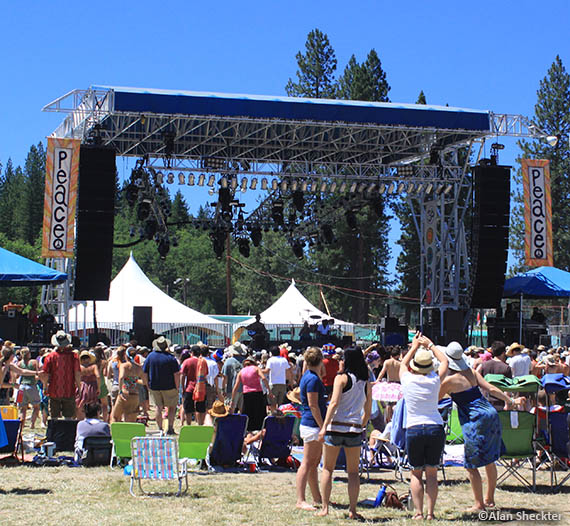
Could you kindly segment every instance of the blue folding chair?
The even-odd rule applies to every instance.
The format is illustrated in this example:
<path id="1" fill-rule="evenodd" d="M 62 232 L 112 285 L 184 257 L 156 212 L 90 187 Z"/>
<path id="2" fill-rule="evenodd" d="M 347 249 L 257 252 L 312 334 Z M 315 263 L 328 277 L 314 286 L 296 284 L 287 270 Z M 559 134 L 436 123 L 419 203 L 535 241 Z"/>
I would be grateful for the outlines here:
<path id="1" fill-rule="evenodd" d="M 209 454 L 209 458 L 207 462 L 209 466 L 231 467 L 237 465 L 241 458 L 244 438 L 248 423 L 248 419 L 247 415 L 235 414 L 216 419 L 215 428 L 215 439 Z"/>
<path id="2" fill-rule="evenodd" d="M 24 462 L 24 457 L 22 435 L 22 422 L 18 419 L 3 419 L 4 426 L 8 443 L 0 448 L 0 454 L 8 454 L 0 458 L 0 462 L 4 462 L 9 460 L 19 462 Z M 18 451 L 20 452 L 22 459 L 18 458 Z"/>
<path id="3" fill-rule="evenodd" d="M 295 423 L 295 417 L 288 415 L 283 416 L 267 416 L 264 420 L 262 431 L 263 435 L 261 441 L 260 448 L 250 448 L 258 469 L 264 459 L 270 460 L 270 462 L 274 459 L 281 459 L 289 457 L 291 453 L 293 430 Z"/>

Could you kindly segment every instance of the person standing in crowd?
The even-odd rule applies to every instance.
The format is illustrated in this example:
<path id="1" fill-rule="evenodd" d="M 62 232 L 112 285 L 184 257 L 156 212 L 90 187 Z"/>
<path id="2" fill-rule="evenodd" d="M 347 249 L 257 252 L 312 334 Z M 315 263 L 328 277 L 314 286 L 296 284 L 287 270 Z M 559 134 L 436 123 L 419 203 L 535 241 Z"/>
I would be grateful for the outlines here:
<path id="1" fill-rule="evenodd" d="M 239 351 L 232 346 L 230 346 L 227 351 L 227 357 L 224 362 L 222 369 L 223 381 L 222 388 L 225 399 L 225 403 L 229 408 L 232 404 L 232 394 L 238 373 L 242 369 L 242 365 L 235 356 L 239 356 Z M 243 391 L 241 385 L 237 393 L 234 407 L 236 411 L 241 411 L 243 406 Z"/>
<path id="2" fill-rule="evenodd" d="M 510 345 L 506 355 L 508 358 L 507 363 L 511 369 L 513 378 L 523 376 L 529 375 L 532 367 L 532 363 L 528 354 L 522 352 L 524 347 L 516 342 L 515 342 Z"/>
<path id="3" fill-rule="evenodd" d="M 267 366 L 263 373 L 269 376 L 269 383 L 271 391 L 274 397 L 274 403 L 278 406 L 284 403 L 287 390 L 287 382 L 290 378 L 290 365 L 287 359 L 280 356 L 280 349 L 276 346 L 272 346 L 269 350 L 271 356 L 267 361 Z"/>
<path id="4" fill-rule="evenodd" d="M 445 377 L 448 370 L 448 360 L 445 354 L 435 346 L 431 340 L 418 332 L 414 337 L 411 348 L 402 361 L 400 368 L 400 379 L 406 406 L 406 452 L 412 469 L 410 487 L 415 512 L 414 519 L 423 519 L 424 484 L 422 478 L 425 471 L 425 492 L 427 496 L 427 519 L 434 519 L 434 510 L 438 493 L 437 471 L 445 443 L 445 435 L 442 418 L 438 410 L 438 404 L 441 379 Z M 438 371 L 434 371 L 434 354 L 439 363 Z"/>
<path id="5" fill-rule="evenodd" d="M 318 435 L 318 440 L 325 443 L 321 489 L 323 504 L 322 508 L 316 515 L 323 516 L 328 515 L 332 483 L 332 476 L 340 449 L 344 447 L 346 459 L 346 468 L 348 476 L 349 519 L 363 520 L 356 510 L 360 486 L 359 467 L 360 451 L 363 431 L 366 427 L 370 416 L 372 400 L 368 369 L 360 346 L 344 350 L 344 367 L 334 380 L 332 397 L 326 413 L 325 418 Z"/>
<path id="6" fill-rule="evenodd" d="M 109 393 L 106 382 L 106 378 L 108 363 L 105 354 L 106 345 L 102 342 L 99 342 L 93 349 L 93 353 L 95 357 L 99 375 L 99 402 L 102 412 L 102 417 L 105 422 L 109 422 L 110 413 L 109 408 Z"/>
<path id="7" fill-rule="evenodd" d="M 216 382 L 219 372 L 218 364 L 212 356 L 210 350 L 206 345 L 202 345 L 202 355 L 205 359 L 207 363 L 208 369 L 206 385 L 206 411 L 212 408 L 214 402 L 217 398 Z M 211 421 L 208 412 L 207 414 L 207 419 Z"/>
<path id="8" fill-rule="evenodd" d="M 119 377 L 120 365 L 126 361 L 126 347 L 121 344 L 114 352 L 107 369 L 107 378 L 111 380 L 111 402 L 113 407 L 120 391 L 119 384 Z"/>
<path id="9" fill-rule="evenodd" d="M 176 409 L 178 401 L 178 393 L 180 377 L 180 367 L 175 357 L 170 353 L 169 349 L 171 342 L 163 336 L 160 336 L 153 341 L 153 350 L 146 359 L 143 366 L 143 380 L 145 384 L 149 386 L 150 394 L 154 402 L 156 410 L 155 415 L 157 425 L 159 430 L 163 431 L 163 410 L 166 406 L 168 413 L 167 417 L 168 423 L 167 434 L 175 434 L 174 429 L 174 422 L 176 415 Z"/>
<path id="10" fill-rule="evenodd" d="M 302 412 L 300 424 L 300 434 L 303 441 L 303 458 L 296 476 L 296 488 L 297 498 L 296 507 L 303 510 L 314 511 L 315 507 L 306 502 L 306 487 L 308 482 L 311 491 L 314 503 L 321 505 L 322 499 L 318 482 L 318 467 L 322 452 L 322 445 L 318 438 L 319 431 L 323 424 L 326 407 L 326 390 L 318 374 L 323 357 L 321 351 L 315 347 L 310 347 L 303 353 L 307 369 L 301 380 L 299 389 L 302 405 Z"/>
<path id="11" fill-rule="evenodd" d="M 76 400 L 78 415 L 80 419 L 84 416 L 83 411 L 83 407 L 88 404 L 93 404 L 97 403 L 100 395 L 100 383 L 99 370 L 96 364 L 96 358 L 94 354 L 87 350 L 83 350 L 80 354 L 80 368 L 81 384 L 76 396 Z"/>
<path id="12" fill-rule="evenodd" d="M 21 421 L 25 423 L 28 405 L 32 405 L 31 424 L 31 429 L 35 429 L 35 423 L 40 411 L 40 396 L 37 384 L 37 378 L 33 376 L 21 376 L 19 381 L 20 385 L 19 389 L 22 393 L 22 399 L 19 404 L 21 417 Z M 28 370 L 38 374 L 39 372 L 37 361 L 31 359 L 31 353 L 29 347 L 23 347 L 21 351 L 22 358 L 19 364 L 20 369 Z"/>
<path id="13" fill-rule="evenodd" d="M 237 375 L 232 394 L 232 407 L 235 407 L 239 387 L 243 384 L 243 414 L 248 416 L 247 431 L 257 431 L 262 428 L 264 419 L 267 413 L 266 408 L 266 402 L 262 387 L 262 381 L 269 394 L 269 401 L 273 404 L 273 396 L 269 389 L 269 384 L 263 372 L 258 366 L 253 358 L 248 357 L 243 362 L 243 368 Z"/>
<path id="14" fill-rule="evenodd" d="M 111 415 L 111 422 L 135 422 L 139 412 L 139 386 L 142 382 L 143 374 L 143 369 L 134 361 L 138 351 L 133 347 L 129 347 L 126 351 L 126 355 L 127 361 L 120 364 L 119 379 L 119 394 Z"/>
<path id="15" fill-rule="evenodd" d="M 61 330 L 52 337 L 51 342 L 56 348 L 45 357 L 40 378 L 48 390 L 50 415 L 53 420 L 62 417 L 69 419 L 75 418 L 77 410 L 75 396 L 76 390 L 80 389 L 81 384 L 80 365 L 78 356 L 73 351 L 70 335 Z"/>
<path id="16" fill-rule="evenodd" d="M 206 412 L 206 406 L 205 401 L 194 401 L 194 391 L 196 386 L 197 374 L 197 369 L 201 348 L 194 344 L 191 348 L 191 357 L 186 359 L 182 364 L 181 375 L 181 379 L 183 391 L 183 405 L 185 416 L 186 424 L 191 426 L 192 419 L 193 414 L 198 425 L 203 425 Z"/>
<path id="17" fill-rule="evenodd" d="M 479 373 L 470 369 L 463 357 L 463 351 L 460 344 L 456 342 L 452 342 L 443 349 L 449 360 L 449 375 L 442 381 L 440 391 L 440 398 L 449 394 L 457 406 L 459 419 L 462 429 L 465 444 L 464 451 L 464 466 L 467 470 L 475 501 L 474 506 L 467 512 L 477 512 L 485 510 L 486 506 L 495 507 L 494 497 L 497 480 L 497 469 L 495 463 L 500 457 L 502 445 L 501 432 L 501 425 L 498 414 L 494 407 L 482 396 L 481 389 L 492 393 L 495 398 L 502 400 L 507 411 L 511 403 L 510 398 L 499 389 L 485 381 Z M 483 499 L 482 478 L 477 468 L 484 467 L 487 475 L 487 498 Z"/>
<path id="18" fill-rule="evenodd" d="M 322 378 L 323 383 L 325 387 L 326 393 L 329 398 L 332 394 L 334 381 L 339 369 L 339 357 L 335 351 L 335 346 L 331 344 L 324 344 L 322 350 L 324 356 L 322 363 L 324 367 L 325 373 Z"/>
<path id="19" fill-rule="evenodd" d="M 483 378 L 488 374 L 501 374 L 508 378 L 512 378 L 512 370 L 506 363 L 506 348 L 504 342 L 500 341 L 494 341 L 491 346 L 492 359 L 485 361 L 479 366 L 477 370 Z M 495 397 L 490 393 L 487 395 L 490 402 L 497 410 L 501 410 L 503 408 L 504 404 L 502 400 Z"/>

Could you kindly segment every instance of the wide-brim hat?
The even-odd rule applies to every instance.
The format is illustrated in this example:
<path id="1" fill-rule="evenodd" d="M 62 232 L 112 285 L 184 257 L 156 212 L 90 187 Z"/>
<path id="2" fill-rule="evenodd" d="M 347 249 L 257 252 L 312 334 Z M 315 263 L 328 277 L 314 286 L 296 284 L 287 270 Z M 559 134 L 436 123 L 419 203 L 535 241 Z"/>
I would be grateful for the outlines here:
<path id="1" fill-rule="evenodd" d="M 80 359 L 82 359 L 86 357 L 89 358 L 90 364 L 94 364 L 96 362 L 96 358 L 94 354 L 89 351 L 85 350 L 80 353 Z"/>
<path id="2" fill-rule="evenodd" d="M 233 352 L 235 356 L 236 355 L 243 356 L 247 355 L 247 350 L 243 344 L 239 341 L 234 342 L 231 347 L 231 352 Z"/>
<path id="3" fill-rule="evenodd" d="M 434 370 L 433 355 L 431 351 L 423 349 L 419 349 L 415 354 L 414 358 L 410 361 L 410 368 L 416 372 L 420 374 L 427 374 Z"/>
<path id="4" fill-rule="evenodd" d="M 221 400 L 216 400 L 213 404 L 211 409 L 208 410 L 209 415 L 216 418 L 220 418 L 228 416 L 230 413 L 229 409 Z"/>
<path id="5" fill-rule="evenodd" d="M 153 339 L 152 346 L 155 351 L 156 350 L 168 351 L 171 345 L 171 341 L 163 336 L 159 336 L 159 337 L 154 340 Z"/>
<path id="6" fill-rule="evenodd" d="M 301 388 L 297 387 L 296 388 L 288 392 L 286 396 L 288 400 L 294 403 L 298 404 L 302 404 L 302 402 L 300 396 L 300 389 Z"/>
<path id="7" fill-rule="evenodd" d="M 66 333 L 62 330 L 58 330 L 51 338 L 51 345 L 59 347 L 65 347 L 71 345 L 71 335 Z"/>
<path id="8" fill-rule="evenodd" d="M 454 341 L 449 343 L 447 347 L 440 348 L 445 354 L 448 358 L 449 365 L 449 369 L 455 371 L 461 371 L 469 369 L 469 365 L 467 363 L 464 358 L 462 346 L 458 342 Z"/>
<path id="9" fill-rule="evenodd" d="M 522 345 L 516 342 L 513 342 L 508 348 L 507 353 L 506 351 L 506 356 L 511 357 L 513 354 L 514 350 L 521 350 L 522 352 L 523 347 Z"/>

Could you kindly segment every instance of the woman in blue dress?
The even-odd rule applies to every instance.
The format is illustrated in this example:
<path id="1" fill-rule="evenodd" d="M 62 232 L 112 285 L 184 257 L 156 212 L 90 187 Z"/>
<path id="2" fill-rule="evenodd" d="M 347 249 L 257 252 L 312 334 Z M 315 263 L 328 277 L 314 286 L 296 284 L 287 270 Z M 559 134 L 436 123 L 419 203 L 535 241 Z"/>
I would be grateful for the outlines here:
<path id="1" fill-rule="evenodd" d="M 511 403 L 510 398 L 499 389 L 486 382 L 480 374 L 469 367 L 463 357 L 463 350 L 460 344 L 456 342 L 452 342 L 443 349 L 449 361 L 449 374 L 442 382 L 440 390 L 440 399 L 448 393 L 457 406 L 459 419 L 462 429 L 464 440 L 465 467 L 467 471 L 474 495 L 475 505 L 467 511 L 476 512 L 495 506 L 494 497 L 497 479 L 497 471 L 495 463 L 500 457 L 502 448 L 501 426 L 498 414 L 495 409 L 482 394 L 481 389 L 504 401 L 507 410 Z M 477 469 L 484 466 L 487 477 L 487 492 L 484 500 L 481 475 Z"/>

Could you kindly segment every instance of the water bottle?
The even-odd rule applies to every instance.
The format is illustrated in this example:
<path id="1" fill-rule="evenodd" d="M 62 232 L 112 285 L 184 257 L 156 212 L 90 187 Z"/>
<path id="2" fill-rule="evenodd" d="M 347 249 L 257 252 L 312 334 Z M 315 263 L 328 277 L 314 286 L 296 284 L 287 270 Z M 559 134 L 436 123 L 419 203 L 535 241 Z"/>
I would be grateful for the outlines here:
<path id="1" fill-rule="evenodd" d="M 378 492 L 378 493 L 375 500 L 374 507 L 375 508 L 381 506 L 386 492 L 386 487 L 387 486 L 383 485 Z"/>

